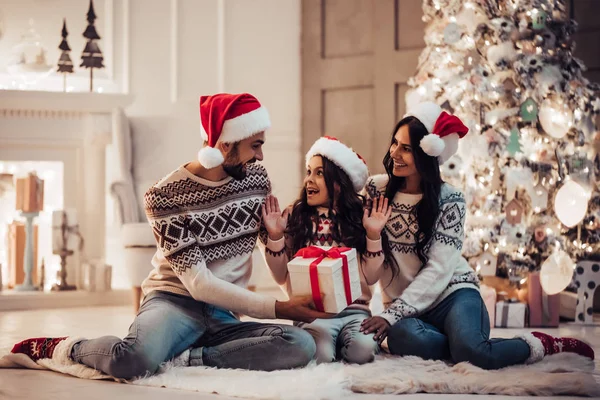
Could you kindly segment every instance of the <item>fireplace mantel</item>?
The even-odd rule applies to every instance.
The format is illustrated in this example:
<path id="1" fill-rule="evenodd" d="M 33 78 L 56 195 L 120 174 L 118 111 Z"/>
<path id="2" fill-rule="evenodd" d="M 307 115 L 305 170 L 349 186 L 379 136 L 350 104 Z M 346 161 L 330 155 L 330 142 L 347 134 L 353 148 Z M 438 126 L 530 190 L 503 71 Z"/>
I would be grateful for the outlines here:
<path id="1" fill-rule="evenodd" d="M 106 147 L 111 143 L 113 135 L 112 112 L 117 108 L 123 109 L 134 100 L 131 95 L 102 93 L 74 93 L 0 90 L 0 160 L 13 161 L 59 161 L 63 163 L 64 177 L 64 208 L 76 208 L 80 226 L 85 242 L 84 259 L 96 259 L 105 257 L 106 207 L 107 190 L 106 177 Z M 70 256 L 68 272 L 68 281 L 81 287 L 83 282 L 80 260 Z"/>
<path id="2" fill-rule="evenodd" d="M 132 95 L 107 93 L 63 92 L 26 91 L 14 90 L 0 90 L 0 110 L 6 111 L 39 112 L 51 112 L 92 113 L 110 113 L 115 108 L 124 108 L 132 102 L 133 98 Z"/>

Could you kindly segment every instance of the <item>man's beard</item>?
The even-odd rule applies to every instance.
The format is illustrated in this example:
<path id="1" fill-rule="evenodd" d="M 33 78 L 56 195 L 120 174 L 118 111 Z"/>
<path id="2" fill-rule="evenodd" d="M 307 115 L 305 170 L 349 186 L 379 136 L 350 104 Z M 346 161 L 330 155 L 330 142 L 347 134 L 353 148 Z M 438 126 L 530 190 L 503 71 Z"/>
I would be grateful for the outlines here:
<path id="1" fill-rule="evenodd" d="M 223 164 L 223 168 L 226 173 L 231 176 L 235 179 L 238 180 L 242 180 L 246 177 L 247 173 L 245 166 L 246 165 L 239 163 L 241 164 L 233 164 L 229 165 Z"/>
<path id="2" fill-rule="evenodd" d="M 233 157 L 229 157 L 222 165 L 225 172 L 232 177 L 237 180 L 243 180 L 247 175 L 246 165 L 256 162 L 254 158 L 246 163 L 240 163 L 237 159 L 237 155 L 233 155 Z"/>

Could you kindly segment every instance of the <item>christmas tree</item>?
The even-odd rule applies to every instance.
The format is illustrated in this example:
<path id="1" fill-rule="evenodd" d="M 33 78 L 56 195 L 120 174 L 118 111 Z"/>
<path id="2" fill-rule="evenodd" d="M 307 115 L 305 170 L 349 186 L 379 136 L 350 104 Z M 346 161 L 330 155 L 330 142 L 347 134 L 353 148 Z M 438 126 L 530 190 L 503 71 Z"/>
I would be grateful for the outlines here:
<path id="1" fill-rule="evenodd" d="M 96 31 L 94 24 L 94 22 L 97 18 L 93 7 L 93 0 L 90 1 L 89 9 L 87 15 L 88 26 L 82 35 L 88 40 L 82 54 L 82 62 L 80 66 L 90 69 L 90 92 L 93 92 L 93 68 L 104 68 L 103 61 L 103 55 L 96 41 L 100 39 L 100 37 Z"/>
<path id="2" fill-rule="evenodd" d="M 410 80 L 406 100 L 408 106 L 424 101 L 433 101 L 460 117 L 471 128 L 457 154 L 442 166 L 444 180 L 464 190 L 468 207 L 466 234 L 463 252 L 473 267 L 482 270 L 481 260 L 494 260 L 497 274 L 518 281 L 559 251 L 565 251 L 573 263 L 600 254 L 600 133 L 600 86 L 585 79 L 581 73 L 586 69 L 581 61 L 573 57 L 574 44 L 572 38 L 577 26 L 570 18 L 564 0 L 423 0 L 426 47 L 420 57 L 416 75 Z"/>
<path id="3" fill-rule="evenodd" d="M 62 38 L 63 38 L 59 46 L 61 53 L 58 63 L 58 67 L 57 72 L 62 73 L 63 75 L 63 83 L 64 91 L 66 91 L 66 75 L 69 73 L 73 73 L 73 64 L 69 54 L 71 50 L 67 42 L 68 32 L 66 26 L 66 21 L 67 20 L 63 19 L 63 26 L 61 34 Z"/>

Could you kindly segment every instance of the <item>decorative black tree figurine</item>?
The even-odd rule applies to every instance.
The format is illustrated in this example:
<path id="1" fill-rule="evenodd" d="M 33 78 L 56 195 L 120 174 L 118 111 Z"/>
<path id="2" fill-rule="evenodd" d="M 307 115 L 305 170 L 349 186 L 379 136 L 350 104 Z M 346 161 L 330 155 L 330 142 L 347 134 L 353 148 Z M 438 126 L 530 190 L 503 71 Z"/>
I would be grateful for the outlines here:
<path id="1" fill-rule="evenodd" d="M 90 4 L 87 16 L 88 26 L 82 35 L 88 40 L 82 54 L 82 62 L 80 66 L 90 69 L 90 92 L 93 92 L 93 68 L 104 68 L 102 53 L 96 41 L 100 39 L 100 37 L 96 31 L 94 24 L 96 17 L 93 6 L 93 0 L 90 0 Z"/>
<path id="2" fill-rule="evenodd" d="M 61 35 L 63 39 L 62 40 L 58 48 L 62 51 L 58 63 L 58 67 L 57 72 L 62 73 L 63 75 L 63 90 L 66 91 L 66 77 L 68 73 L 73 73 L 73 64 L 69 54 L 71 50 L 67 42 L 68 32 L 66 26 L 66 21 L 67 20 L 63 19 L 63 26 Z"/>

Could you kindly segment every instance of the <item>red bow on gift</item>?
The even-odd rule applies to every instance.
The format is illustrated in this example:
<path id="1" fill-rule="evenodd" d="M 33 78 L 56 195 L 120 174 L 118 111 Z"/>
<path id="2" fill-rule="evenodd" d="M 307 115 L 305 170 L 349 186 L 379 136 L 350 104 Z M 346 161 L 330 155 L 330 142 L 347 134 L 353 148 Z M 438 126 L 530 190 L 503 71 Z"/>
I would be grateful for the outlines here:
<path id="1" fill-rule="evenodd" d="M 309 265 L 309 271 L 312 295 L 315 304 L 316 310 L 323 312 L 324 308 L 320 288 L 318 276 L 318 266 L 321 261 L 326 258 L 337 259 L 342 258 L 342 268 L 344 285 L 347 304 L 348 305 L 352 303 L 350 280 L 347 256 L 343 253 L 351 250 L 351 248 L 343 247 L 333 247 L 328 250 L 314 246 L 310 246 L 300 249 L 295 255 L 295 257 L 308 258 L 317 258 Z"/>

